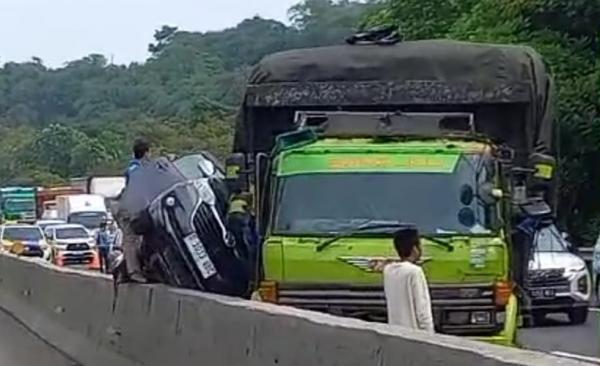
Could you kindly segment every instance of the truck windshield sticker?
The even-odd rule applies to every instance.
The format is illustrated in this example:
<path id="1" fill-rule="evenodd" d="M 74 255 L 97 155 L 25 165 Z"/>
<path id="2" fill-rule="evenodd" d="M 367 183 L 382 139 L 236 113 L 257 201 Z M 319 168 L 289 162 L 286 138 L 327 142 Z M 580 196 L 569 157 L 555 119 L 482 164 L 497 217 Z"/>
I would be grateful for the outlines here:
<path id="1" fill-rule="evenodd" d="M 327 154 L 296 154 L 292 153 L 285 157 L 279 169 L 279 175 L 288 175 L 304 173 L 333 172 L 347 172 L 358 171 L 362 172 L 373 171 L 404 172 L 452 173 L 457 165 L 459 155 L 442 154 L 438 155 L 420 155 L 399 153 L 395 154 L 337 154 L 333 155 Z"/>

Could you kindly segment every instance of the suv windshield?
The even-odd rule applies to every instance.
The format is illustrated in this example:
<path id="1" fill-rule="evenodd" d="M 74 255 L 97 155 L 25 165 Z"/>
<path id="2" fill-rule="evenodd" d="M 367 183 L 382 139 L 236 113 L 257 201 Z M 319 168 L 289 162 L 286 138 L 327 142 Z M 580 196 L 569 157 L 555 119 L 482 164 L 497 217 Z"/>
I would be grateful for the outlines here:
<path id="1" fill-rule="evenodd" d="M 534 243 L 536 252 L 568 252 L 566 240 L 562 236 L 558 229 L 553 225 L 542 228 L 536 234 Z"/>
<path id="2" fill-rule="evenodd" d="M 73 227 L 69 227 L 71 228 L 57 228 L 56 231 L 56 235 L 55 233 L 56 239 L 62 240 L 60 239 L 87 239 L 89 236 L 88 232 L 83 228 Z"/>
<path id="3" fill-rule="evenodd" d="M 300 174 L 280 178 L 278 190 L 278 203 L 274 223 L 274 231 L 279 234 L 335 234 L 366 220 L 389 221 L 399 221 L 416 225 L 423 234 L 448 234 L 463 233 L 488 234 L 495 219 L 496 207 L 484 206 L 477 197 L 473 197 L 468 204 L 461 203 L 461 191 L 466 184 L 476 193 L 477 182 L 481 183 L 486 182 L 489 176 L 489 164 L 483 163 L 490 160 L 478 155 L 466 155 L 460 158 L 453 173 L 385 172 L 355 172 Z M 476 220 L 467 226 L 463 220 L 459 220 L 459 212 L 465 208 L 471 208 Z"/>
<path id="4" fill-rule="evenodd" d="M 85 227 L 90 230 L 96 229 L 100 227 L 101 223 L 106 220 L 107 216 L 106 213 L 100 212 L 82 212 L 78 213 L 74 213 L 69 216 L 68 223 L 79 224 Z"/>
<path id="5" fill-rule="evenodd" d="M 43 239 L 42 233 L 40 229 L 36 227 L 5 227 L 3 231 L 2 238 L 3 240 L 16 241 L 38 241 Z"/>

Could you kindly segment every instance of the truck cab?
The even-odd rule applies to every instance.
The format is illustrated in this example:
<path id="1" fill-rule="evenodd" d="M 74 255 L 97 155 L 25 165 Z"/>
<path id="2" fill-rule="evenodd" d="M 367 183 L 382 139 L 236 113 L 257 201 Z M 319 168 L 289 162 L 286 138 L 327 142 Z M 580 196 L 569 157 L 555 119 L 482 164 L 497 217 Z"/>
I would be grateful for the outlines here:
<path id="1" fill-rule="evenodd" d="M 5 220 L 11 220 L 33 222 L 36 218 L 36 188 L 32 187 L 5 187 L 0 189 L 0 210 L 3 214 Z"/>
<path id="2" fill-rule="evenodd" d="M 423 267 L 429 280 L 437 331 L 449 334 L 480 336 L 497 336 L 498 343 L 512 343 L 517 313 L 517 301 L 511 289 L 507 242 L 501 221 L 503 206 L 491 196 L 495 190 L 501 197 L 501 167 L 493 154 L 493 146 L 488 142 L 451 137 L 429 136 L 423 131 L 420 138 L 408 139 L 378 132 L 377 123 L 385 114 L 315 113 L 328 121 L 327 128 L 307 128 L 279 137 L 271 167 L 269 218 L 264 247 L 264 278 L 259 289 L 260 297 L 266 301 L 377 321 L 386 321 L 386 307 L 381 276 L 371 266 L 377 260 L 398 258 L 391 243 L 391 235 L 402 225 L 416 225 L 423 235 Z M 390 115 L 390 123 L 405 123 L 416 118 L 427 124 L 423 114 Z M 436 124 L 448 117 L 472 119 L 470 114 L 438 113 L 429 115 Z M 336 129 L 352 132 L 336 133 Z M 340 126 L 354 123 L 360 126 Z M 370 122 L 373 130 L 367 131 Z"/>
<path id="3" fill-rule="evenodd" d="M 527 48 L 445 41 L 418 41 L 384 45 L 348 45 L 289 51 L 268 56 L 252 71 L 236 129 L 233 155 L 227 160 L 227 179 L 233 192 L 250 194 L 262 240 L 261 255 L 257 260 L 255 296 L 265 301 L 369 320 L 386 321 L 386 305 L 381 273 L 374 271 L 373 263 L 385 258 L 396 259 L 391 235 L 402 226 L 415 225 L 422 234 L 423 267 L 429 282 L 436 331 L 507 345 L 515 345 L 520 302 L 529 295 L 520 291 L 529 260 L 529 238 L 515 234 L 522 215 L 536 215 L 550 207 L 545 202 L 554 170 L 553 159 L 543 152 L 552 151 L 551 81 L 538 54 Z"/>

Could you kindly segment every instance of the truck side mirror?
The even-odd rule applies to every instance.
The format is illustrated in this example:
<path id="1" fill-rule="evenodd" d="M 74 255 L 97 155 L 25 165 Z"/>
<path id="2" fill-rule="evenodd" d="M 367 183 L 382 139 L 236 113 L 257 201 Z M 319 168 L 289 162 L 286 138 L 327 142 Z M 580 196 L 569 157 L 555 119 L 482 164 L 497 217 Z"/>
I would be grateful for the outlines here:
<path id="1" fill-rule="evenodd" d="M 226 159 L 226 174 L 225 181 L 227 185 L 230 192 L 247 192 L 249 189 L 249 176 L 247 172 L 247 165 L 246 158 L 245 154 L 241 153 L 234 153 Z"/>
<path id="2" fill-rule="evenodd" d="M 480 185 L 478 189 L 478 196 L 481 201 L 487 205 L 492 205 L 496 204 L 499 200 L 503 198 L 504 194 L 502 190 L 495 188 L 493 183 L 487 182 Z"/>

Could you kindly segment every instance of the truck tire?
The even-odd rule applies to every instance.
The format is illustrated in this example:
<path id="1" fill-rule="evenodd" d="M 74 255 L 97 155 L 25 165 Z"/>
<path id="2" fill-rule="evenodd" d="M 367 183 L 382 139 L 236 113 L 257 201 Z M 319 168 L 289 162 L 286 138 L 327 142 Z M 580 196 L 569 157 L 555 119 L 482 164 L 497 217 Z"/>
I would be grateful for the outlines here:
<path id="1" fill-rule="evenodd" d="M 571 324 L 576 325 L 580 325 L 586 323 L 588 315 L 588 309 L 583 307 L 579 308 L 576 308 L 569 311 L 568 316 Z"/>

